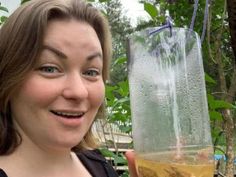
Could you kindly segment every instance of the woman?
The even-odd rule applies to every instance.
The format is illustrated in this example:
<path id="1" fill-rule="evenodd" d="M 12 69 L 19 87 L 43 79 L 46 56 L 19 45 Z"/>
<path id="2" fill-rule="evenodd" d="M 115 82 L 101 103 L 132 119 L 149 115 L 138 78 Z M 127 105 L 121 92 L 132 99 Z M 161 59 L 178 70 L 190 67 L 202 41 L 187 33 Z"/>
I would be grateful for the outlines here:
<path id="1" fill-rule="evenodd" d="M 0 177 L 61 177 L 118 176 L 97 150 L 97 146 L 90 129 L 93 122 L 102 112 L 104 96 L 104 83 L 108 76 L 108 66 L 111 55 L 111 42 L 109 29 L 106 19 L 94 8 L 81 0 L 32 0 L 18 8 L 1 28 L 0 33 L 0 116 Z M 132 158 L 132 154 L 128 153 L 128 159 Z"/>

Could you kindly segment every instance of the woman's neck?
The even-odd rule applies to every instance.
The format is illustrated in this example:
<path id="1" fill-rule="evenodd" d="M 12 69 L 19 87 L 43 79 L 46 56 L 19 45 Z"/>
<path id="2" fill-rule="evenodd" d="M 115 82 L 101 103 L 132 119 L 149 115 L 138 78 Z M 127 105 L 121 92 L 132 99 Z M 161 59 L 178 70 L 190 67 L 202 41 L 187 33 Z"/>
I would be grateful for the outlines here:
<path id="1" fill-rule="evenodd" d="M 51 148 L 43 146 L 38 146 L 31 141 L 24 137 L 21 144 L 12 154 L 0 157 L 0 168 L 3 168 L 9 176 L 26 177 L 34 176 L 35 177 L 43 177 L 41 176 L 50 177 L 65 177 L 70 176 L 77 177 L 82 174 L 85 176 L 89 176 L 89 174 L 80 161 L 76 156 L 70 149 L 62 148 Z"/>

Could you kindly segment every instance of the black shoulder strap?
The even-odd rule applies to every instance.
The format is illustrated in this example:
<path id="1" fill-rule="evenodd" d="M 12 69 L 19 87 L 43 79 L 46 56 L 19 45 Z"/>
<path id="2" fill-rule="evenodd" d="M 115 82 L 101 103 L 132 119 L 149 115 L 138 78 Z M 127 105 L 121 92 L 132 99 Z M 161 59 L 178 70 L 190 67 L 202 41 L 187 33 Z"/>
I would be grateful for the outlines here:
<path id="1" fill-rule="evenodd" d="M 106 161 L 106 160 L 101 154 L 99 150 L 87 150 L 85 151 L 84 151 L 77 153 L 78 158 L 80 159 L 83 164 L 87 169 L 93 177 L 118 177 L 118 175 L 111 165 Z"/>
<path id="2" fill-rule="evenodd" d="M 8 177 L 6 173 L 5 174 L 4 170 L 0 169 L 0 177 Z"/>

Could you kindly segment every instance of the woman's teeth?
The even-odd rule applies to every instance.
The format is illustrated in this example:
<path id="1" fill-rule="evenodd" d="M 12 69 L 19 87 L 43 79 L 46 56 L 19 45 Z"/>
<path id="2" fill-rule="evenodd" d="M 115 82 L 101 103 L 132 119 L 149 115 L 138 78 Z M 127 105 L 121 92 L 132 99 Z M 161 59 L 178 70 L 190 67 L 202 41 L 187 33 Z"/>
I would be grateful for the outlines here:
<path id="1" fill-rule="evenodd" d="M 81 112 L 82 113 L 75 113 L 65 112 L 55 111 L 51 111 L 52 113 L 58 116 L 64 117 L 67 118 L 79 118 L 83 116 L 85 114 Z"/>

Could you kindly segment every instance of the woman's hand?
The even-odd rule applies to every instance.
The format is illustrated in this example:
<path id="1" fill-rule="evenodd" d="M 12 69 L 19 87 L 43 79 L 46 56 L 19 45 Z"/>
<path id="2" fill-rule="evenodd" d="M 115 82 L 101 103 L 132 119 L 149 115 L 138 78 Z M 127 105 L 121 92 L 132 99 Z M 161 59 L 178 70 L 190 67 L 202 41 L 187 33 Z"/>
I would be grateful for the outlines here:
<path id="1" fill-rule="evenodd" d="M 129 171 L 130 175 L 130 177 L 138 177 L 138 176 L 135 165 L 135 159 L 134 154 L 135 156 L 134 151 L 128 151 L 125 153 L 126 159 L 127 157 Z"/>

